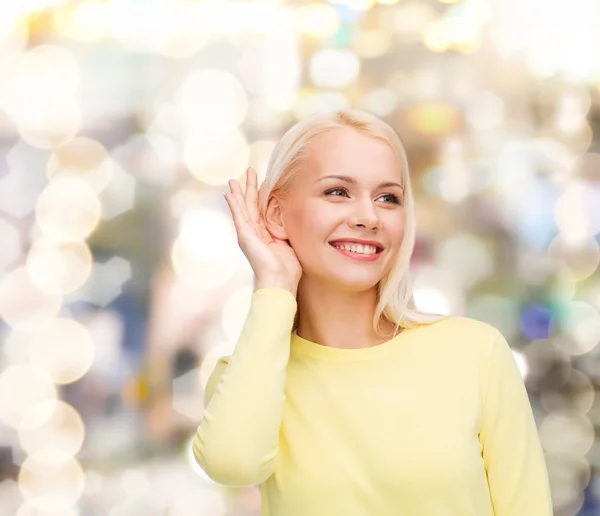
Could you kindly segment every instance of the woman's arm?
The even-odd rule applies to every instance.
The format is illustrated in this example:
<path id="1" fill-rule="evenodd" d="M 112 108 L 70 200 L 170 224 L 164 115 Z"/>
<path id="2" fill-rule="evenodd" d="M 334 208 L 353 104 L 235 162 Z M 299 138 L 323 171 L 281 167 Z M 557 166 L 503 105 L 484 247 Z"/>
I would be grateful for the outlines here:
<path id="1" fill-rule="evenodd" d="M 483 415 L 479 438 L 482 446 L 482 453 L 490 491 L 491 498 L 496 516 L 552 516 L 553 512 L 547 468 L 543 451 L 525 385 L 509 345 L 500 332 L 494 328 L 490 353 L 484 365 L 482 378 L 483 392 Z"/>
<path id="2" fill-rule="evenodd" d="M 198 427 L 193 440 L 193 452 L 198 463 L 211 479 L 223 485 L 242 487 L 260 484 L 274 472 L 278 449 L 279 436 L 284 400 L 285 375 L 290 353 L 290 337 L 297 306 L 296 298 L 290 291 L 279 287 L 265 287 L 254 291 L 247 319 L 231 357 L 222 357 L 210 377 L 206 389 L 204 399 L 205 406 L 203 419 Z"/>

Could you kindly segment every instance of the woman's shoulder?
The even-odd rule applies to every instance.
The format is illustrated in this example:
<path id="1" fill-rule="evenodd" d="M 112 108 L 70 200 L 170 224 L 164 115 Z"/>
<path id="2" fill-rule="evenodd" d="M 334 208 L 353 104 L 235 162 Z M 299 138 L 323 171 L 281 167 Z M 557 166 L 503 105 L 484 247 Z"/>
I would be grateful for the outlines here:
<path id="1" fill-rule="evenodd" d="M 487 350 L 491 350 L 494 341 L 499 339 L 503 340 L 504 338 L 498 328 L 491 324 L 468 316 L 456 316 L 450 315 L 440 320 L 428 325 L 428 333 L 436 338 L 456 344 L 460 343 L 468 347 L 474 346 L 481 349 Z"/>

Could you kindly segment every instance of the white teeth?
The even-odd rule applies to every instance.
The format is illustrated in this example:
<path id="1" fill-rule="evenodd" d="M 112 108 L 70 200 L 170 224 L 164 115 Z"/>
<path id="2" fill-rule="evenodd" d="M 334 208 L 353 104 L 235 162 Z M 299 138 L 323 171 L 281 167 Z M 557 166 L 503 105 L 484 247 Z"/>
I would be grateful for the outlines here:
<path id="1" fill-rule="evenodd" d="M 369 255 L 377 253 L 377 248 L 374 246 L 365 245 L 365 246 L 358 244 L 349 244 L 335 243 L 334 246 L 341 249 L 361 254 Z"/>

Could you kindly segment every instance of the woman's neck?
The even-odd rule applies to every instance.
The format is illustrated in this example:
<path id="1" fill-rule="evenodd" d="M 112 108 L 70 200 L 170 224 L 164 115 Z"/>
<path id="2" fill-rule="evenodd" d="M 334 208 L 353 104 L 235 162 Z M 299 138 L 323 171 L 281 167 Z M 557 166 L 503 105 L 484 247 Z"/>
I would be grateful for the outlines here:
<path id="1" fill-rule="evenodd" d="M 297 299 L 298 303 L 298 325 L 297 332 L 300 337 L 321 345 L 337 348 L 362 348 L 376 346 L 391 339 L 396 325 L 384 318 L 381 325 L 384 335 L 379 335 L 374 331 L 372 321 L 378 299 L 376 286 L 368 290 L 362 291 L 346 291 L 333 289 L 330 285 L 314 282 L 309 278 L 302 278 L 298 287 Z"/>

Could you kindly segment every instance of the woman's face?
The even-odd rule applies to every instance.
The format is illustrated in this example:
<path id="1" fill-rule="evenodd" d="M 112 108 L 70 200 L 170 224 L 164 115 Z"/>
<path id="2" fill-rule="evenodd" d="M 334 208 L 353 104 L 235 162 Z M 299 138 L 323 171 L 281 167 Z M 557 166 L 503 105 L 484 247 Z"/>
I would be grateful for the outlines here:
<path id="1" fill-rule="evenodd" d="M 400 248 L 404 232 L 405 218 L 401 170 L 393 150 L 386 142 L 345 127 L 323 133 L 311 141 L 308 158 L 294 180 L 292 192 L 282 205 L 281 218 L 285 233 L 303 268 L 303 275 L 315 280 L 330 283 L 333 288 L 346 291 L 361 291 L 374 287 L 391 266 Z M 336 249 L 329 243 L 341 239 L 375 240 L 384 247 L 375 260 L 359 260 Z M 327 177 L 332 175 L 345 176 L 350 180 Z"/>

